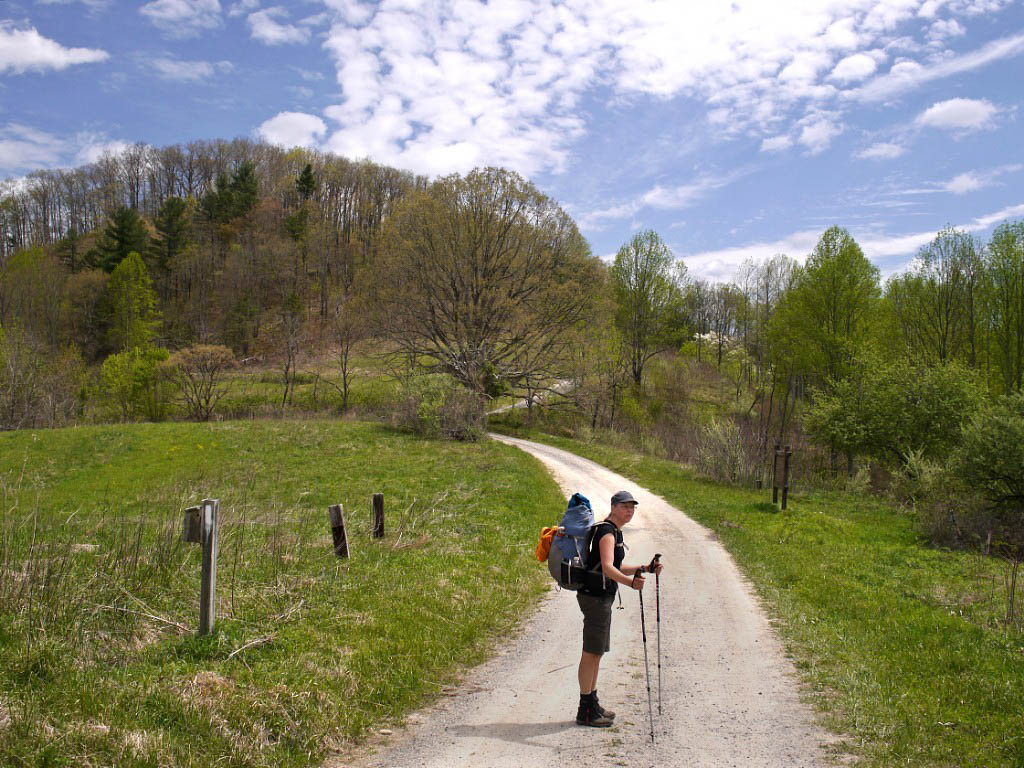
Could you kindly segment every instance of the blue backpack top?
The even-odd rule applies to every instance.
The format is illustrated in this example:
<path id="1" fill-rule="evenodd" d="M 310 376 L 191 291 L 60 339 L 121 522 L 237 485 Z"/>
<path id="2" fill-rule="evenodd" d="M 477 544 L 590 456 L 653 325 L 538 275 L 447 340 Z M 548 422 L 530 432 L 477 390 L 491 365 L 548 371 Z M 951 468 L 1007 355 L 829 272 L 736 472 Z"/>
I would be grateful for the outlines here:
<path id="1" fill-rule="evenodd" d="M 578 555 L 585 564 L 587 555 L 585 548 L 586 538 L 590 528 L 594 525 L 595 519 L 590 500 L 578 492 L 569 499 L 567 510 L 559 525 L 565 529 L 565 535 L 555 537 L 553 544 L 558 547 L 563 558 L 568 560 Z"/>

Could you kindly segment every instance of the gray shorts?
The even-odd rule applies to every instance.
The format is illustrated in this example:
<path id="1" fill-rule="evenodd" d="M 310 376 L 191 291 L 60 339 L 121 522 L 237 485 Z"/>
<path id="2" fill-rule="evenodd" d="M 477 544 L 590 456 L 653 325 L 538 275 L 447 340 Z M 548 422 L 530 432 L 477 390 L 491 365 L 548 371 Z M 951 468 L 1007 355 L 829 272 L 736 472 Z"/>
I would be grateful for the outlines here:
<path id="1" fill-rule="evenodd" d="M 594 596 L 578 591 L 577 600 L 584 617 L 583 636 L 583 651 L 595 654 L 604 654 L 610 650 L 610 625 L 614 595 Z"/>

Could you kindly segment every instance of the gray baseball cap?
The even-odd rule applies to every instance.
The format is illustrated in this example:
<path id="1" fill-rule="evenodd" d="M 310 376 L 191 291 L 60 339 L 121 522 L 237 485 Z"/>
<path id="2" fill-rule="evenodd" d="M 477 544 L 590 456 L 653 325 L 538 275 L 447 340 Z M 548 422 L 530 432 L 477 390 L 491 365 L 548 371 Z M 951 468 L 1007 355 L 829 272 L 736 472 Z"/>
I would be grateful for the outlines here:
<path id="1" fill-rule="evenodd" d="M 638 504 L 635 498 L 627 491 L 619 491 L 612 495 L 611 500 L 611 505 L 626 503 Z"/>

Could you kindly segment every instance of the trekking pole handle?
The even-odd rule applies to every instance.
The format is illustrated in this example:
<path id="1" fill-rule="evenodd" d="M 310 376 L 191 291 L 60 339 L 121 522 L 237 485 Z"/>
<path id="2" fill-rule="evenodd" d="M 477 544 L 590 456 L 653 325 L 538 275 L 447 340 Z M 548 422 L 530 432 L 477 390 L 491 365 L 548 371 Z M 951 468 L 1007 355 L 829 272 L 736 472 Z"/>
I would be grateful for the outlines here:
<path id="1" fill-rule="evenodd" d="M 647 572 L 653 572 L 660 561 L 661 554 L 658 553 L 653 556 L 651 563 L 647 567 Z"/>

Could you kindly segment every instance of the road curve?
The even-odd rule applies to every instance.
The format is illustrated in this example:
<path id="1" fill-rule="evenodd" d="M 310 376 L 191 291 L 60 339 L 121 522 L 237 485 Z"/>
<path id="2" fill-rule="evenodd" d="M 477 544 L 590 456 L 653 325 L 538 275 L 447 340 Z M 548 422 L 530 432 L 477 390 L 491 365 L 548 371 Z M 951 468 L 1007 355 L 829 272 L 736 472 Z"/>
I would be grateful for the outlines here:
<path id="1" fill-rule="evenodd" d="M 639 501 L 637 513 L 624 531 L 628 563 L 648 562 L 656 551 L 663 554 L 660 601 L 661 715 L 659 715 L 657 598 L 652 578 L 644 591 L 655 739 L 652 746 L 638 595 L 621 589 L 622 607 L 613 612 L 612 650 L 604 659 L 598 686 L 602 704 L 618 713 L 615 728 L 587 729 L 573 723 L 579 693 L 576 678 L 582 621 L 573 593 L 552 591 L 494 659 L 473 670 L 456 694 L 410 719 L 410 725 L 357 759 L 332 764 L 373 768 L 448 768 L 466 766 L 512 768 L 562 764 L 604 766 L 806 767 L 824 765 L 824 747 L 834 739 L 816 725 L 809 709 L 799 700 L 797 679 L 754 594 L 712 532 L 693 521 L 655 495 L 599 465 L 558 449 L 520 439 L 492 436 L 532 454 L 545 464 L 567 495 L 578 490 L 593 501 L 600 520 L 606 512 L 612 492 L 629 489 Z"/>

